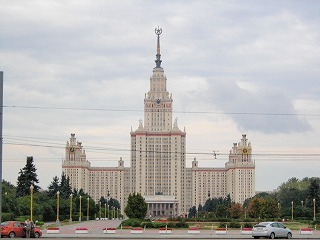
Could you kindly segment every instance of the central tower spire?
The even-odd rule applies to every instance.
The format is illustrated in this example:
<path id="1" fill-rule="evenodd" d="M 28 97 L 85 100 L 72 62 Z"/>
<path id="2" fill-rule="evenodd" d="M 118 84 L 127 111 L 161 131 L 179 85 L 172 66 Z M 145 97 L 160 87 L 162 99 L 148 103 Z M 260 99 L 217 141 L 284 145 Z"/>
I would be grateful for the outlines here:
<path id="1" fill-rule="evenodd" d="M 157 36 L 157 48 L 156 61 L 155 59 L 156 64 L 156 68 L 161 68 L 161 64 L 162 60 L 159 58 L 161 58 L 160 49 L 160 35 L 162 32 L 162 28 L 159 28 L 159 25 L 158 28 L 155 28 L 155 32 Z"/>

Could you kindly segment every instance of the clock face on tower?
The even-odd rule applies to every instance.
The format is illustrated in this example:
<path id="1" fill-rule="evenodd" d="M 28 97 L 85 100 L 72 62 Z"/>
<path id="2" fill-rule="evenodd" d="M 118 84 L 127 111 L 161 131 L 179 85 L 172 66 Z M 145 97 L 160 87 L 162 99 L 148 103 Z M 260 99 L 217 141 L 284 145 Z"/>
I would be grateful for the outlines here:
<path id="1" fill-rule="evenodd" d="M 157 105 L 159 105 L 161 101 L 160 99 L 157 99 L 156 102 Z"/>
<path id="2" fill-rule="evenodd" d="M 248 150 L 245 148 L 243 148 L 242 151 L 243 154 L 248 154 Z"/>
<path id="3" fill-rule="evenodd" d="M 74 147 L 70 148 L 70 152 L 74 152 L 74 148 L 72 148 Z"/>

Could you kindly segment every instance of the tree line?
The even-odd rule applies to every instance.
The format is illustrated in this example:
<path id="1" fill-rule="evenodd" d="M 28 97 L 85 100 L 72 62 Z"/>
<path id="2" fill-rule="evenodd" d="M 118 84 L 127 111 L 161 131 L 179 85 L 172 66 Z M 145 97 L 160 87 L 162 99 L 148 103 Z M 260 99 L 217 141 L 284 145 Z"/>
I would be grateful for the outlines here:
<path id="1" fill-rule="evenodd" d="M 33 157 L 27 157 L 26 165 L 19 171 L 16 186 L 4 180 L 2 182 L 2 221 L 17 219 L 23 221 L 27 218 L 30 218 L 31 208 L 31 191 L 32 193 L 32 204 L 33 220 L 44 221 L 56 221 L 58 212 L 57 209 L 59 198 L 59 220 L 63 221 L 64 220 L 69 221 L 71 216 L 73 221 L 81 220 L 92 219 L 103 217 L 112 218 L 119 217 L 120 208 L 120 204 L 118 200 L 111 197 L 107 200 L 102 196 L 98 204 L 82 189 L 77 190 L 71 188 L 69 177 L 62 173 L 61 178 L 55 176 L 46 191 L 40 188 Z"/>
<path id="2" fill-rule="evenodd" d="M 307 177 L 300 180 L 294 177 L 282 184 L 273 192 L 263 192 L 258 194 L 251 198 L 245 200 L 243 204 L 232 202 L 229 195 L 225 198 L 210 198 L 209 196 L 204 205 L 194 206 L 189 209 L 188 218 L 201 218 L 215 220 L 223 218 L 238 219 L 254 218 L 255 219 L 281 219 L 312 220 L 319 219 L 320 187 L 320 178 L 313 177 L 308 179 Z"/>

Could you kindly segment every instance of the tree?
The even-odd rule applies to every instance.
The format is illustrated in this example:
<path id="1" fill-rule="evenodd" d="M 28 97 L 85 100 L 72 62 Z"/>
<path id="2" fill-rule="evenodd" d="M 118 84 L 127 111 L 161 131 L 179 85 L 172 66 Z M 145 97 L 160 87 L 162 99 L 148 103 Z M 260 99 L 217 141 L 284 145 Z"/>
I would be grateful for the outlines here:
<path id="1" fill-rule="evenodd" d="M 4 180 L 2 182 L 2 213 L 10 213 L 10 217 L 12 217 L 12 213 L 14 215 L 17 215 L 17 204 L 16 191 L 16 187 L 9 182 L 8 182 Z M 10 220 L 12 219 L 5 219 L 3 214 L 3 216 L 2 220 L 5 221 Z"/>
<path id="2" fill-rule="evenodd" d="M 48 187 L 48 196 L 50 197 L 54 197 L 59 190 L 59 179 L 56 175 L 53 179 L 53 180 Z"/>
<path id="3" fill-rule="evenodd" d="M 39 181 L 37 177 L 36 170 L 37 170 L 33 162 L 33 157 L 31 156 L 32 157 L 27 157 L 27 161 L 25 166 L 22 170 L 21 168 L 20 170 L 17 181 L 17 189 L 16 196 L 18 197 L 30 195 L 30 190 L 31 184 L 33 187 L 33 191 L 34 193 L 39 191 L 40 187 L 41 186 L 35 185 L 40 182 Z"/>
<path id="4" fill-rule="evenodd" d="M 262 202 L 261 211 L 261 217 L 264 218 L 275 218 L 279 215 L 279 211 L 277 201 L 273 199 L 269 198 L 267 198 Z"/>
<path id="5" fill-rule="evenodd" d="M 194 218 L 195 217 L 197 213 L 197 209 L 196 206 L 193 206 L 193 207 L 189 209 L 188 219 L 189 218 Z"/>
<path id="6" fill-rule="evenodd" d="M 254 198 L 250 203 L 248 207 L 248 213 L 250 217 L 256 218 L 261 217 L 261 212 L 262 206 L 264 199 L 262 198 Z"/>
<path id="7" fill-rule="evenodd" d="M 72 192 L 72 188 L 71 188 L 69 176 L 67 178 L 66 175 L 63 173 L 62 172 L 60 186 L 59 185 L 60 196 L 63 198 L 67 198 L 65 199 L 69 198 L 69 197 Z"/>
<path id="8" fill-rule="evenodd" d="M 229 208 L 230 217 L 235 219 L 239 219 L 242 215 L 243 213 L 243 209 L 241 204 L 239 203 L 232 203 L 230 209 Z"/>
<path id="9" fill-rule="evenodd" d="M 141 194 L 137 193 L 132 193 L 134 194 L 129 194 L 127 205 L 124 210 L 126 214 L 129 218 L 135 218 L 142 219 L 146 216 L 147 210 L 147 204 Z"/>
<path id="10" fill-rule="evenodd" d="M 320 199 L 320 180 L 317 178 L 312 178 L 308 187 L 307 192 L 307 200 L 306 204 L 309 208 L 313 208 L 313 199 L 315 199 L 316 208 L 316 210 Z"/>

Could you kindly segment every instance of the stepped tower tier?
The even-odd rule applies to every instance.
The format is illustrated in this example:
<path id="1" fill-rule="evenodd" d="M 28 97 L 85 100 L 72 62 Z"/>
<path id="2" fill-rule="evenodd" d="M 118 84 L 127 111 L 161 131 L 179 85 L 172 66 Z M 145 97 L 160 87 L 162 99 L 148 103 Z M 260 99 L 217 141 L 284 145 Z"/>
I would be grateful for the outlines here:
<path id="1" fill-rule="evenodd" d="M 132 181 L 131 192 L 138 192 L 150 199 L 155 199 L 150 196 L 167 196 L 162 199 L 175 199 L 178 204 L 174 204 L 174 211 L 169 215 L 177 215 L 182 211 L 186 211 L 184 186 L 185 182 L 185 153 L 186 133 L 178 128 L 177 120 L 172 124 L 172 96 L 167 90 L 167 79 L 161 66 L 160 41 L 161 28 L 157 28 L 155 32 L 157 36 L 157 44 L 156 65 L 150 78 L 150 88 L 144 99 L 144 127 L 141 119 L 139 122 L 139 127 L 135 132 L 131 131 L 131 173 Z M 161 211 L 149 205 L 150 215 L 161 215 Z"/>

